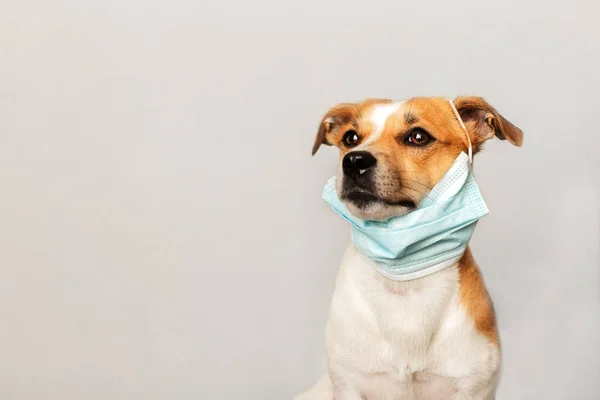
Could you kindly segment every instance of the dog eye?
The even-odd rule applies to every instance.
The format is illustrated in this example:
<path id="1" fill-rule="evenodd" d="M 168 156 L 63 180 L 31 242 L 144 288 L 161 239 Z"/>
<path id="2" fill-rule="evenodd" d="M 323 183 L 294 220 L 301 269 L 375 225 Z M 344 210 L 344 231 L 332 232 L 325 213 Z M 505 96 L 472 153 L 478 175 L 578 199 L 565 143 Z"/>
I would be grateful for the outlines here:
<path id="1" fill-rule="evenodd" d="M 359 137 L 355 130 L 349 130 L 344 134 L 343 139 L 344 144 L 349 147 L 353 147 L 357 145 L 359 141 Z"/>
<path id="2" fill-rule="evenodd" d="M 404 140 L 405 144 L 413 146 L 423 146 L 429 143 L 433 140 L 433 137 L 426 132 L 420 129 L 415 129 L 409 133 Z"/>

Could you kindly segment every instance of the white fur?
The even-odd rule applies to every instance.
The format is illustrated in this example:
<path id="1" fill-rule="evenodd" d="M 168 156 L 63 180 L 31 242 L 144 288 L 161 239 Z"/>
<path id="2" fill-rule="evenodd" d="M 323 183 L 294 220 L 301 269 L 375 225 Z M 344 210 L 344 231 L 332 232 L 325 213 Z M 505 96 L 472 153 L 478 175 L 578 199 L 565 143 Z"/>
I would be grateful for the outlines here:
<path id="1" fill-rule="evenodd" d="M 458 269 L 456 264 L 423 278 L 401 282 L 389 280 L 378 273 L 370 260 L 350 245 L 344 256 L 337 280 L 326 330 L 328 374 L 313 388 L 295 399 L 300 400 L 429 400 L 460 399 L 492 400 L 494 396 L 500 360 L 499 348 L 478 332 L 460 303 Z"/>
<path id="2" fill-rule="evenodd" d="M 375 127 L 372 132 L 363 143 L 360 144 L 356 149 L 365 147 L 376 141 L 380 137 L 384 130 L 385 125 L 389 117 L 395 113 L 405 102 L 405 101 L 392 102 L 394 103 L 376 105 L 368 117 L 369 120 Z"/>

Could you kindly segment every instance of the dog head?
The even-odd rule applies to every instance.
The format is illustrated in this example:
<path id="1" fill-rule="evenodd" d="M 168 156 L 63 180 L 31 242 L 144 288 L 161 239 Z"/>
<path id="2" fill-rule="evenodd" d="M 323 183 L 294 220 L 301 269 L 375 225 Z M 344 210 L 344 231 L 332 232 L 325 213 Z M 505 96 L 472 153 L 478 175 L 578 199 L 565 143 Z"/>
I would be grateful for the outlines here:
<path id="1" fill-rule="evenodd" d="M 461 151 L 467 152 L 470 138 L 474 154 L 480 150 L 483 143 L 494 136 L 518 146 L 522 143 L 522 131 L 503 117 L 483 99 L 476 97 L 458 97 L 453 102 L 468 132 L 468 138 L 448 101 L 442 98 L 413 98 L 409 100 L 396 102 L 389 100 L 370 99 L 360 103 L 345 103 L 333 107 L 322 119 L 312 151 L 314 155 L 322 144 L 337 146 L 341 152 L 336 182 L 338 195 L 352 214 L 362 219 L 373 220 L 384 220 L 407 213 L 414 209 L 444 175 Z"/>

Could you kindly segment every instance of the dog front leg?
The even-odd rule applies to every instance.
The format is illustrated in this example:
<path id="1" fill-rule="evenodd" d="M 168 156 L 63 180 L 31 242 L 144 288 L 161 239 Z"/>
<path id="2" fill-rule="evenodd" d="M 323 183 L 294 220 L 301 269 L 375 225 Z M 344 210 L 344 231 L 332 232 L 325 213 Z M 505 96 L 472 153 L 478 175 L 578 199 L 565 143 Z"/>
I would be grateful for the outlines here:
<path id="1" fill-rule="evenodd" d="M 490 380 L 482 383 L 481 381 L 477 382 L 470 380 L 466 380 L 459 382 L 451 399 L 454 400 L 494 400 L 496 391 L 497 381 L 495 377 Z"/>
<path id="2" fill-rule="evenodd" d="M 365 400 L 360 391 L 356 386 L 355 382 L 358 380 L 352 378 L 352 373 L 343 373 L 330 371 L 331 382 L 333 386 L 334 400 Z"/>

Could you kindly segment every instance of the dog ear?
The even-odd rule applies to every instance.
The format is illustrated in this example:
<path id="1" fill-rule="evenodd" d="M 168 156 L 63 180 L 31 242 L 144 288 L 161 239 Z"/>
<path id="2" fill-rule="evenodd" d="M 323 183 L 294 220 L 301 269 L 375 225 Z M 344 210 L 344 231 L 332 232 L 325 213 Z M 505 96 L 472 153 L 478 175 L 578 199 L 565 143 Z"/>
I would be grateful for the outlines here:
<path id="1" fill-rule="evenodd" d="M 312 150 L 312 156 L 316 153 L 322 144 L 328 145 L 332 145 L 342 126 L 357 120 L 359 113 L 357 105 L 352 103 L 344 103 L 336 106 L 329 110 L 320 123 L 319 127 Z"/>
<path id="2" fill-rule="evenodd" d="M 512 144 L 516 146 L 521 146 L 523 138 L 523 132 L 500 114 L 489 104 L 483 99 L 479 97 L 465 96 L 456 98 L 453 102 L 470 134 L 473 144 L 475 152 L 483 142 L 495 136 L 501 140 L 507 140 Z"/>

